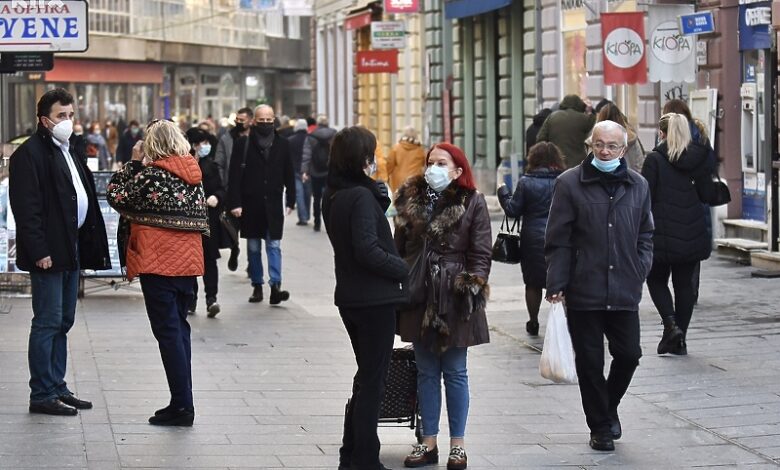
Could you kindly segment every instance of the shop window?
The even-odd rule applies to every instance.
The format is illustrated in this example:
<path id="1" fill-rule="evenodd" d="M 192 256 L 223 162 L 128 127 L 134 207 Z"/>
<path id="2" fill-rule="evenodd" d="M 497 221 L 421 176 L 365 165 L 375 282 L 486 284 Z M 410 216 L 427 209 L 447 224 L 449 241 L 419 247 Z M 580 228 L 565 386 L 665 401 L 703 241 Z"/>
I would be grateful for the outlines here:
<path id="1" fill-rule="evenodd" d="M 130 95 L 128 105 L 128 114 L 140 122 L 147 122 L 154 118 L 154 85 L 129 85 Z"/>
<path id="2" fill-rule="evenodd" d="M 561 56 L 562 64 L 562 95 L 575 94 L 582 96 L 586 96 L 586 81 L 588 74 L 586 64 L 586 49 L 585 30 L 587 26 L 585 8 L 581 6 L 573 6 L 570 2 L 562 4 L 561 13 L 562 52 Z"/>
<path id="3" fill-rule="evenodd" d="M 99 104 L 98 85 L 94 84 L 78 84 L 75 86 L 76 94 L 74 97 L 76 102 L 76 116 L 79 121 L 86 125 L 94 121 L 99 121 Z"/>
<path id="4" fill-rule="evenodd" d="M 103 85 L 103 105 L 105 118 L 111 120 L 116 123 L 124 123 L 128 122 L 127 117 L 127 110 L 126 85 Z"/>

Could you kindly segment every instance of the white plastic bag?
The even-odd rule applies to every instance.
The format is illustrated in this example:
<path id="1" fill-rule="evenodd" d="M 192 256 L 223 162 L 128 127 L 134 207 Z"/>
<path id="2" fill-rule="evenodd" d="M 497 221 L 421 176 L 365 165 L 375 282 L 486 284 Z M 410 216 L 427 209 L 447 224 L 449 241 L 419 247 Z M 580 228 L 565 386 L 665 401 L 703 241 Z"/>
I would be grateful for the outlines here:
<path id="1" fill-rule="evenodd" d="M 556 383 L 568 383 L 573 384 L 577 383 L 577 377 L 572 344 L 567 325 L 566 316 L 562 302 L 552 303 L 548 317 L 542 353 L 539 368 L 542 376 Z"/>

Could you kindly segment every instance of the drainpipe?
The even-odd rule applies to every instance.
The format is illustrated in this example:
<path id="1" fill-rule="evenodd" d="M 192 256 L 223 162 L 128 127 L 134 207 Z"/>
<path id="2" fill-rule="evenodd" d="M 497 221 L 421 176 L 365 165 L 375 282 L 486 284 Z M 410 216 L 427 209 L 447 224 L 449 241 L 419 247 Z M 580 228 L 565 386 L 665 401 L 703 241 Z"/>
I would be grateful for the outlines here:
<path id="1" fill-rule="evenodd" d="M 543 94 L 542 96 L 543 75 L 542 48 L 541 49 L 542 37 L 542 29 L 541 25 L 542 17 L 542 11 L 541 0 L 535 0 L 535 70 L 536 92 L 536 110 L 540 110 L 543 106 L 542 105 Z"/>

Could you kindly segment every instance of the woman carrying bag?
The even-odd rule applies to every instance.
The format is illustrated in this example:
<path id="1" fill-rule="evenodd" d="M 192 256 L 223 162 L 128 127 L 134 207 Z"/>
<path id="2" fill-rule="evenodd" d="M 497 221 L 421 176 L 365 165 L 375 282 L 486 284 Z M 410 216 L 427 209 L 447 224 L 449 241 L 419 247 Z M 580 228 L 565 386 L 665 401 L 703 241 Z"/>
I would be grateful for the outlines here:
<path id="1" fill-rule="evenodd" d="M 547 269 L 544 254 L 544 236 L 551 203 L 555 180 L 565 168 L 562 154 L 555 144 L 542 141 L 531 148 L 527 157 L 528 163 L 526 174 L 519 179 L 514 195 L 505 185 L 499 186 L 497 194 L 500 203 L 507 217 L 522 218 L 520 250 L 520 260 L 525 286 L 525 299 L 530 319 L 526 324 L 526 332 L 537 337 L 539 329 L 538 316 L 545 286 Z"/>
<path id="2" fill-rule="evenodd" d="M 652 209 L 655 226 L 653 238 L 653 263 L 647 282 L 650 295 L 663 321 L 664 329 L 662 338 L 657 348 L 657 353 L 687 354 L 686 333 L 691 319 L 695 301 L 695 295 L 693 279 L 695 270 L 700 261 L 710 257 L 711 245 L 705 216 L 694 181 L 702 181 L 708 179 L 714 170 L 706 146 L 693 141 L 688 121 L 682 114 L 668 113 L 662 116 L 659 123 L 660 144 L 647 156 L 641 172 L 648 182 L 652 200 Z M 672 279 L 674 299 L 668 285 L 670 274 Z"/>
<path id="3" fill-rule="evenodd" d="M 396 201 L 397 210 L 395 240 L 399 251 L 412 265 L 425 245 L 425 299 L 422 305 L 399 313 L 399 327 L 402 340 L 413 343 L 418 373 L 418 398 L 421 408 L 423 440 L 404 461 L 405 467 L 420 467 L 437 463 L 439 456 L 437 442 L 441 409 L 441 382 L 444 378 L 450 434 L 450 450 L 446 468 L 451 470 L 467 468 L 464 440 L 469 404 L 468 378 L 466 365 L 468 347 L 490 342 L 485 307 L 489 294 L 488 277 L 490 272 L 492 241 L 490 218 L 484 196 L 477 191 L 467 158 L 461 149 L 449 143 L 439 143 L 428 152 L 426 175 L 409 178 L 400 188 Z"/>

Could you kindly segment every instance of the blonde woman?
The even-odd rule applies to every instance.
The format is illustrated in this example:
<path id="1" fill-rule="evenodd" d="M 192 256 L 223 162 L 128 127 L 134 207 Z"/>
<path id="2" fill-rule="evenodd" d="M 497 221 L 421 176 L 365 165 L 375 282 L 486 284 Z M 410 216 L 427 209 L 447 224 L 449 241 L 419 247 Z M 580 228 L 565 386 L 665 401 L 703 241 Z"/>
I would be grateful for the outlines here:
<path id="1" fill-rule="evenodd" d="M 190 145 L 184 135 L 172 121 L 153 121 L 146 129 L 146 139 L 133 146 L 132 159 L 114 174 L 107 189 L 107 201 L 130 223 L 125 252 L 128 279 L 139 277 L 153 334 L 157 340 L 171 395 L 169 405 L 157 411 L 149 420 L 150 424 L 165 426 L 192 426 L 194 418 L 191 370 L 190 326 L 187 321 L 187 308 L 192 299 L 195 277 L 205 274 L 201 233 L 208 233 L 208 220 L 201 173 L 198 163 L 189 153 Z"/>
<path id="2" fill-rule="evenodd" d="M 662 116 L 659 123 L 659 144 L 646 158 L 641 172 L 648 182 L 652 200 L 652 210 L 655 223 L 653 262 L 647 281 L 649 292 L 664 324 L 663 336 L 657 348 L 657 353 L 687 354 L 686 333 L 692 315 L 695 299 L 693 280 L 694 270 L 700 261 L 709 257 L 711 249 L 704 212 L 693 181 L 708 178 L 714 170 L 708 155 L 708 146 L 692 140 L 688 119 L 681 114 L 667 113 Z M 668 285 L 670 274 L 672 279 L 674 299 Z"/>

